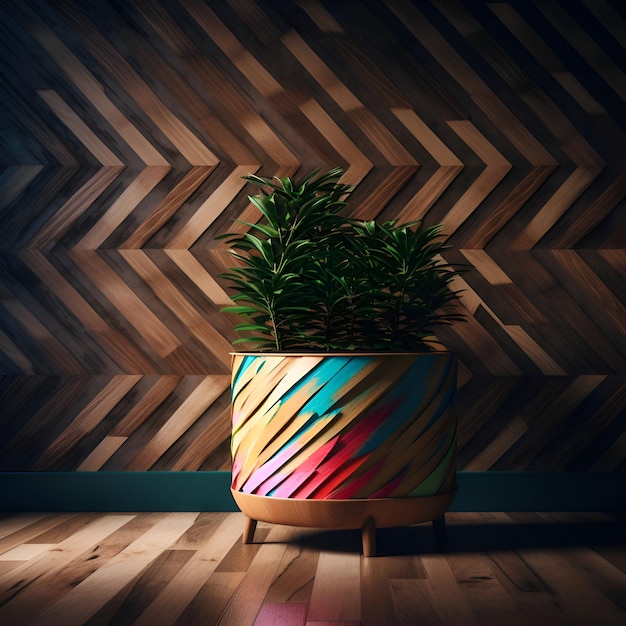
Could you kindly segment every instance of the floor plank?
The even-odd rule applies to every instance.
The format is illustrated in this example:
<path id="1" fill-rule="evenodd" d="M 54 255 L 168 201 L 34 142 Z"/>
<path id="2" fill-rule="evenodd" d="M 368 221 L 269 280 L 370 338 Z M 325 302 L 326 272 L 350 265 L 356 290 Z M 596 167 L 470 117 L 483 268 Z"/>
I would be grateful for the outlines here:
<path id="1" fill-rule="evenodd" d="M 52 602 L 56 598 L 50 591 L 49 583 L 54 581 L 56 576 L 67 573 L 68 567 L 77 557 L 100 543 L 122 526 L 134 518 L 130 515 L 111 515 L 95 519 L 82 528 L 77 529 L 74 533 L 49 550 L 40 554 L 0 577 L 0 623 L 12 624 L 36 615 Z"/>
<path id="2" fill-rule="evenodd" d="M 275 526 L 267 536 L 267 543 L 263 544 L 252 561 L 245 577 L 220 621 L 225 626 L 252 626 L 263 604 L 264 599 L 276 575 L 287 545 L 295 532 L 291 527 Z"/>
<path id="3" fill-rule="evenodd" d="M 45 626 L 51 624 L 63 623 L 67 626 L 82 624 L 111 599 L 118 591 L 135 578 L 158 557 L 192 525 L 198 513 L 171 513 L 156 523 L 153 527 L 63 596 L 33 622 L 33 626 Z"/>
<path id="4" fill-rule="evenodd" d="M 0 517 L 0 624 L 9 626 L 42 625 L 259 626 L 382 626 L 426 624 L 430 626 L 574 626 L 626 624 L 626 575 L 619 565 L 623 560 L 626 517 L 600 513 L 448 513 L 449 542 L 446 552 L 438 551 L 430 523 L 407 528 L 378 530 L 378 557 L 362 556 L 360 531 L 307 529 L 259 523 L 253 544 L 243 545 L 244 516 L 239 513 L 161 513 L 126 514 L 100 513 L 17 514 Z"/>
<path id="5" fill-rule="evenodd" d="M 336 553 L 322 552 L 319 556 L 316 578 L 313 587 L 309 610 L 309 619 L 315 621 L 329 621 L 333 620 L 356 621 L 361 620 L 360 560 L 360 555 L 353 553 Z"/>
<path id="6" fill-rule="evenodd" d="M 235 541 L 240 538 L 240 531 L 229 517 L 224 517 L 222 523 L 218 526 L 205 543 L 169 583 L 160 595 L 140 617 L 134 624 L 149 626 L 162 622 L 170 624 L 175 622 L 228 552 Z"/>

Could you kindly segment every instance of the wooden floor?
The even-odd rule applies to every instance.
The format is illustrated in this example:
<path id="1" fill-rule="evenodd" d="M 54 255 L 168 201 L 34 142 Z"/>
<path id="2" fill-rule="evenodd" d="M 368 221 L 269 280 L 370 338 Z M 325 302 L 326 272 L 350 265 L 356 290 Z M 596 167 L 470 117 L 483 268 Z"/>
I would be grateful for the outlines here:
<path id="1" fill-rule="evenodd" d="M 378 557 L 362 557 L 360 531 L 325 531 L 259 524 L 253 545 L 241 545 L 244 517 L 239 513 L 177 513 L 37 513 L 6 515 L 0 518 L 0 622 L 3 626 L 103 624 L 188 625 L 193 624 L 317 626 L 328 625 L 450 625 L 537 626 L 626 624 L 626 517 L 600 514 L 556 514 L 448 513 L 449 544 L 445 553 L 437 552 L 431 525 L 378 530 Z"/>

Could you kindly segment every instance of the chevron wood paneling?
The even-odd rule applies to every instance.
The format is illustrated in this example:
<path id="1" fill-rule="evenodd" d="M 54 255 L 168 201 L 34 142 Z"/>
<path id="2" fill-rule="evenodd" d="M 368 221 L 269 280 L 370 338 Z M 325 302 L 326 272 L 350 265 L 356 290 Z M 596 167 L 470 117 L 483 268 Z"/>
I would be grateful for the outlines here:
<path id="1" fill-rule="evenodd" d="M 345 181 L 357 185 L 349 210 L 358 217 L 444 222 L 450 248 L 445 260 L 470 267 L 458 282 L 469 321 L 442 329 L 439 339 L 460 357 L 459 465 L 468 470 L 613 470 L 626 468 L 626 228 L 624 217 L 626 186 L 626 14 L 619 0 L 468 2 L 457 0 L 369 0 L 336 3 L 324 0 L 135 0 L 86 3 L 75 0 L 0 1 L 0 471 L 59 470 L 209 470 L 229 468 L 229 374 L 233 319 L 219 311 L 230 299 L 220 274 L 229 260 L 214 238 L 238 219 L 254 219 L 243 174 L 288 175 L 341 165 Z"/>

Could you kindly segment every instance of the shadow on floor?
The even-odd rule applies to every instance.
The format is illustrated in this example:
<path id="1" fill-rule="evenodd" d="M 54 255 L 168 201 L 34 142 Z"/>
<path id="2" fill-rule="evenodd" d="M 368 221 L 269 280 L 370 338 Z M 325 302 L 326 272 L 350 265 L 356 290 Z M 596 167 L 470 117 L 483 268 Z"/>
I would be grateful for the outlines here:
<path id="1" fill-rule="evenodd" d="M 378 556 L 421 555 L 444 551 L 448 553 L 492 552 L 544 548 L 623 546 L 626 538 L 626 522 L 616 521 L 603 523 L 562 523 L 556 522 L 529 524 L 516 523 L 460 524 L 448 524 L 448 542 L 443 550 L 436 543 L 432 525 L 427 523 L 409 527 L 377 529 L 377 552 Z M 361 551 L 361 530 L 321 530 L 307 529 L 299 532 L 293 541 L 308 549 L 349 553 Z"/>

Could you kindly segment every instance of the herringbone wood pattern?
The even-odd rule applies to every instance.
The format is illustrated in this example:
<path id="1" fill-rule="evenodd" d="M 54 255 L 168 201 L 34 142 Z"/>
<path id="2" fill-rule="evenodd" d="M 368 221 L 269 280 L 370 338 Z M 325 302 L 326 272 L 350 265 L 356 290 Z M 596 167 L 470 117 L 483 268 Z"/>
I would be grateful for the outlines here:
<path id="1" fill-rule="evenodd" d="M 261 626 L 314 626 L 346 624 L 353 626 L 503 626 L 555 626 L 622 626 L 626 617 L 626 568 L 623 521 L 601 514 L 552 514 L 448 513 L 449 543 L 446 552 L 437 552 L 430 525 L 379 530 L 380 556 L 366 558 L 360 555 L 360 531 L 325 531 L 260 524 L 255 545 L 242 545 L 243 514 L 237 513 L 176 513 L 128 514 L 34 514 L 10 516 L 0 521 L 0 622 L 12 626 L 62 624 L 66 626 L 107 624 Z"/>
<path id="2" fill-rule="evenodd" d="M 459 282 L 470 321 L 442 330 L 440 340 L 460 355 L 460 467 L 467 469 L 618 469 L 625 464 L 626 351 L 624 194 L 626 187 L 624 46 L 626 29 L 622 3 L 608 0 L 506 3 L 396 0 L 333 3 L 320 0 L 140 0 L 87 3 L 76 0 L 0 0 L 1 127 L 0 140 L 0 470 L 184 470 L 229 468 L 229 354 L 233 321 L 218 311 L 229 299 L 219 275 L 228 261 L 213 239 L 239 219 L 254 219 L 241 176 L 253 172 L 283 176 L 341 164 L 347 182 L 358 184 L 351 207 L 356 216 L 444 221 L 452 249 L 446 260 L 474 266 Z"/>

